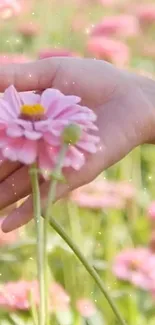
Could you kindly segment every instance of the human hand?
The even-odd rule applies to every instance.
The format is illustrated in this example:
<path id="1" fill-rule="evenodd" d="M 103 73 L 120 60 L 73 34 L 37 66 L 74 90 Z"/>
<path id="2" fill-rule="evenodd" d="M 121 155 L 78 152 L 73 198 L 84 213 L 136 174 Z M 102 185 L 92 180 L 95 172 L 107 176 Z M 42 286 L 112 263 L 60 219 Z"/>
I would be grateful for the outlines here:
<path id="1" fill-rule="evenodd" d="M 2 91 L 12 83 L 20 91 L 35 90 L 40 91 L 50 87 L 60 89 L 65 95 L 70 94 L 80 96 L 83 104 L 94 110 L 98 117 L 97 121 L 101 143 L 99 150 L 94 156 L 93 154 L 80 171 L 74 171 L 70 169 L 65 169 L 65 176 L 67 180 L 67 184 L 58 185 L 56 199 L 59 199 L 74 189 L 92 180 L 102 171 L 120 160 L 134 148 L 141 144 L 154 142 L 155 136 L 155 82 L 147 78 L 139 76 L 120 70 L 109 64 L 102 61 L 87 59 L 63 58 L 52 58 L 22 65 L 13 65 L 5 66 L 0 68 L 0 91 Z M 31 187 L 30 180 L 28 176 L 28 168 L 17 163 L 5 162 L 0 168 L 0 196 L 1 194 L 0 209 L 1 209 L 15 202 L 31 193 Z M 2 230 L 8 232 L 28 222 L 32 217 L 32 201 L 31 196 L 18 208 L 12 211 L 3 223 Z M 44 181 L 40 187 L 43 206 L 47 196 L 49 183 Z"/>

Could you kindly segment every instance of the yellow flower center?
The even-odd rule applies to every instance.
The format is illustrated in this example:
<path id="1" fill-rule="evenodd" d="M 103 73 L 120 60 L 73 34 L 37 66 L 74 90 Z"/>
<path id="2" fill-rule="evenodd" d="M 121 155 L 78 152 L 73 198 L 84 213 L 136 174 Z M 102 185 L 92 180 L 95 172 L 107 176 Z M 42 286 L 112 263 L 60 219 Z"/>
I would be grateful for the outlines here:
<path id="1" fill-rule="evenodd" d="M 36 116 L 41 116 L 43 115 L 45 111 L 43 106 L 39 104 L 36 104 L 32 105 L 23 105 L 21 108 L 21 113 L 22 115 L 31 117 Z"/>

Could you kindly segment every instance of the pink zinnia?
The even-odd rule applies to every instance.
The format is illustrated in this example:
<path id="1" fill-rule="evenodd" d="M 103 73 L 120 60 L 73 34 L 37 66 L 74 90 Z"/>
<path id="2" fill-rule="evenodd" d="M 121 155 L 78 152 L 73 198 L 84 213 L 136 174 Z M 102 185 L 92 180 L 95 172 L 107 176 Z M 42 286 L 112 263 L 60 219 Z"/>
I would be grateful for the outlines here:
<path id="1" fill-rule="evenodd" d="M 89 318 L 95 315 L 97 310 L 96 309 L 95 305 L 94 304 L 90 299 L 86 298 L 83 298 L 79 299 L 76 303 L 76 307 L 80 315 L 84 317 L 85 318 Z"/>
<path id="2" fill-rule="evenodd" d="M 115 208 L 117 209 L 124 208 L 127 202 L 133 198 L 135 194 L 135 189 L 132 185 L 125 182 L 116 182 L 101 180 L 96 180 L 84 186 L 83 186 L 76 190 L 72 192 L 71 196 L 70 197 L 75 203 L 81 207 L 93 208 L 94 209 Z"/>
<path id="3" fill-rule="evenodd" d="M 40 26 L 35 22 L 29 22 L 21 24 L 18 28 L 18 31 L 22 36 L 27 37 L 32 37 L 38 35 L 40 32 Z"/>
<path id="4" fill-rule="evenodd" d="M 18 14 L 21 12 L 21 2 L 18 0 L 0 0 L 0 17 L 4 19 L 6 19 Z"/>
<path id="5" fill-rule="evenodd" d="M 113 267 L 113 271 L 116 277 L 120 278 L 119 279 L 128 281 L 140 288 L 147 290 L 150 290 L 153 284 L 153 266 L 155 266 L 155 255 L 151 253 L 150 249 L 138 247 L 140 248 L 127 249 L 123 251 L 118 255 L 116 256 L 115 261 Z"/>
<path id="6" fill-rule="evenodd" d="M 99 59 L 103 59 L 115 64 L 121 67 L 129 63 L 130 57 L 130 51 L 128 46 L 124 43 L 120 41 L 105 37 L 95 37 L 95 36 L 90 38 L 87 44 L 88 53 L 89 52 L 97 58 Z"/>
<path id="7" fill-rule="evenodd" d="M 94 36 L 111 36 L 126 37 L 130 37 L 137 36 L 139 33 L 140 32 L 138 20 L 134 16 L 130 15 L 127 15 L 123 14 L 125 15 L 121 15 L 105 17 L 102 21 L 93 27 L 92 30 L 91 35 Z"/>
<path id="8" fill-rule="evenodd" d="M 38 285 L 36 281 L 29 281 L 21 280 L 17 282 L 10 282 L 5 284 L 1 284 L 0 289 L 0 308 L 3 308 L 7 310 L 27 310 L 31 308 L 30 299 L 30 294 L 32 295 L 33 301 L 35 305 L 39 305 L 39 294 Z M 64 289 L 61 285 L 55 282 L 53 282 L 50 286 L 50 311 L 52 312 L 63 311 L 67 311 L 69 307 L 70 302 L 70 298 Z"/>
<path id="9" fill-rule="evenodd" d="M 155 201 L 152 201 L 148 208 L 148 215 L 150 220 L 155 221 Z"/>
<path id="10" fill-rule="evenodd" d="M 90 130 L 98 130 L 94 123 L 96 116 L 89 108 L 80 106 L 79 103 L 81 99 L 75 96 L 66 96 L 56 89 L 46 89 L 41 95 L 30 92 L 26 92 L 18 93 L 14 87 L 15 86 L 10 86 L 4 93 L 3 98 L 0 99 L 0 108 L 1 112 L 0 121 L 0 143 L 1 153 L 3 157 L 12 161 L 18 161 L 24 164 L 31 164 L 37 161 L 39 169 L 50 171 L 55 164 L 62 145 L 62 133 L 67 126 L 72 125 L 77 125 L 81 130 L 80 138 L 76 145 L 69 144 L 63 166 L 66 167 L 71 167 L 77 170 L 79 170 L 85 162 L 84 152 L 91 153 L 95 153 L 99 142 L 99 137 L 90 134 Z"/>
<path id="11" fill-rule="evenodd" d="M 136 6 L 136 8 L 134 8 L 134 14 L 135 12 L 136 10 L 136 14 L 139 20 L 142 24 L 150 24 L 155 23 L 155 5 L 154 3 L 150 3 L 148 4 L 144 4 Z"/>

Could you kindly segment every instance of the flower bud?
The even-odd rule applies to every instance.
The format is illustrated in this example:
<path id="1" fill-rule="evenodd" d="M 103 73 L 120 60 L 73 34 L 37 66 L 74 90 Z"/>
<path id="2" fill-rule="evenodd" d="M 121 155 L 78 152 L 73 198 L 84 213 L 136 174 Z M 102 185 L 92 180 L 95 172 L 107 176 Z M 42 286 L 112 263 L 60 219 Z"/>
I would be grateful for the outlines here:
<path id="1" fill-rule="evenodd" d="M 62 139 L 65 144 L 69 144 L 74 145 L 78 142 L 81 136 L 81 128 L 76 124 L 70 124 L 69 126 L 65 127 L 65 129 L 63 131 L 62 135 Z"/>

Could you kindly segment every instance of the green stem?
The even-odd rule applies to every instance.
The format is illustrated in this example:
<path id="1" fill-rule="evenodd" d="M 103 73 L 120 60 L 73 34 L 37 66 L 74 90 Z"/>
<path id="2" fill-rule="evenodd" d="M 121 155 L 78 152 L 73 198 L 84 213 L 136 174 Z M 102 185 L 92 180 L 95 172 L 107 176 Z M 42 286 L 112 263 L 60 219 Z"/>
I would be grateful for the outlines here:
<path id="1" fill-rule="evenodd" d="M 48 196 L 46 204 L 45 216 L 44 229 L 44 255 L 45 275 L 45 310 L 46 320 L 45 324 L 48 325 L 50 325 L 49 320 L 49 309 L 48 304 L 49 306 L 48 289 L 48 255 L 47 248 L 48 234 L 48 230 L 49 220 L 51 215 L 52 209 L 52 204 L 55 200 L 56 196 L 56 192 L 58 180 L 55 178 L 56 179 L 52 179 L 49 189 Z M 54 171 L 53 174 L 58 175 L 56 174 L 61 174 L 62 166 L 63 161 L 68 147 L 67 145 L 63 145 L 58 157 L 58 160 Z"/>
<path id="2" fill-rule="evenodd" d="M 37 243 L 37 272 L 39 289 L 40 301 L 39 311 L 38 320 L 38 325 L 45 325 L 45 306 L 44 285 L 44 262 L 43 255 L 44 251 L 43 246 L 43 233 L 41 215 L 41 205 L 40 194 L 38 178 L 37 168 L 35 164 L 33 164 L 32 169 L 30 169 L 31 182 L 32 186 L 33 202 L 33 211 L 36 225 Z"/>
<path id="3" fill-rule="evenodd" d="M 86 269 L 92 277 L 97 284 L 101 291 L 104 295 L 112 309 L 118 320 L 121 325 L 126 325 L 126 323 L 124 319 L 122 317 L 113 300 L 109 295 L 101 279 L 95 270 L 90 264 L 82 253 L 77 246 L 72 240 L 66 233 L 62 227 L 51 217 L 49 222 L 53 229 L 59 234 L 73 251 L 74 253 L 81 262 Z"/>

